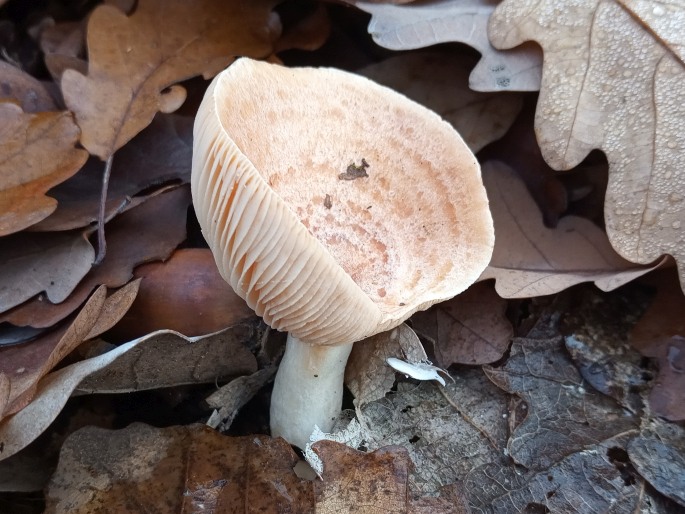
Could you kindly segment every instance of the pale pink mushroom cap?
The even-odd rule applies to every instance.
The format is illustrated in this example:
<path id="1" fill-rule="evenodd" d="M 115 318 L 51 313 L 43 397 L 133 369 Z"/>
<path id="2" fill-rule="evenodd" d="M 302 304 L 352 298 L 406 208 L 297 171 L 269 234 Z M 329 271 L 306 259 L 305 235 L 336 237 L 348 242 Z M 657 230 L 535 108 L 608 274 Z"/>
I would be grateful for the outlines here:
<path id="1" fill-rule="evenodd" d="M 416 311 L 457 295 L 475 281 L 489 262 L 494 242 L 493 225 L 477 161 L 456 131 L 436 114 L 401 95 L 360 76 L 334 69 L 290 68 L 242 58 L 218 75 L 209 87 L 195 120 L 192 183 L 194 205 L 205 237 L 213 252 L 220 272 L 238 294 L 273 328 L 286 331 L 308 344 L 349 344 L 397 325 Z M 364 158 L 368 177 L 340 180 L 350 165 L 360 166 Z"/>

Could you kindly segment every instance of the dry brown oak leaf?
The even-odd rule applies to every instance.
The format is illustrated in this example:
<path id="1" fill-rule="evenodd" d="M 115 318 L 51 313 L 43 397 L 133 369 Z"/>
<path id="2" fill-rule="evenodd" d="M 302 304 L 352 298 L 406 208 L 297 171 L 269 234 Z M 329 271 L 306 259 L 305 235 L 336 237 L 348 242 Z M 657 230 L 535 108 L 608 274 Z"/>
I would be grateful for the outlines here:
<path id="1" fill-rule="evenodd" d="M 137 423 L 117 431 L 88 427 L 73 433 L 64 444 L 57 469 L 47 489 L 45 513 L 54 514 L 63 513 L 80 514 L 102 512 L 211 512 L 217 514 L 244 512 L 292 512 L 311 514 L 315 513 L 315 497 L 312 483 L 298 478 L 292 469 L 299 458 L 285 441 L 264 436 L 227 437 L 203 425 L 176 426 L 160 429 Z"/>
<path id="2" fill-rule="evenodd" d="M 480 282 L 450 300 L 438 304 L 425 311 L 416 312 L 411 319 L 415 333 L 432 341 L 435 355 L 435 364 L 440 367 L 447 368 L 456 363 L 460 364 L 475 365 L 490 363 L 499 360 L 507 349 L 514 334 L 511 322 L 506 318 L 507 301 L 499 297 L 491 282 Z"/>
<path id="3" fill-rule="evenodd" d="M 612 1 L 582 0 L 560 3 L 553 0 L 504 0 L 490 18 L 489 37 L 497 48 L 510 48 L 529 40 L 537 41 L 544 49 L 544 70 L 535 123 L 537 136 L 545 159 L 554 169 L 563 170 L 577 166 L 592 149 L 600 149 L 606 154 L 610 169 L 605 204 L 606 229 L 612 246 L 625 258 L 636 263 L 648 264 L 663 254 L 672 254 L 678 263 L 681 285 L 685 284 L 685 107 L 685 75 L 683 48 L 685 41 L 685 4 L 630 0 Z"/>
<path id="4" fill-rule="evenodd" d="M 0 236 L 12 234 L 36 223 L 50 215 L 57 208 L 57 200 L 44 195 L 50 188 L 66 180 L 77 172 L 84 165 L 88 153 L 74 147 L 79 137 L 79 130 L 69 112 L 46 112 L 34 114 L 27 114 L 18 106 L 10 102 L 0 103 Z"/>
<path id="5" fill-rule="evenodd" d="M 130 340 L 160 329 L 175 330 L 187 336 L 195 336 L 217 332 L 237 321 L 257 316 L 221 277 L 210 249 L 187 248 L 178 250 L 166 261 L 147 263 L 135 268 L 134 275 L 142 279 L 140 291 L 131 308 L 110 334 L 118 340 Z"/>
<path id="6" fill-rule="evenodd" d="M 589 220 L 576 216 L 567 216 L 561 219 L 555 229 L 544 227 L 541 213 L 521 179 L 506 165 L 497 161 L 488 161 L 483 166 L 483 179 L 488 195 L 495 228 L 496 240 L 493 254 L 489 265 L 478 280 L 496 278 L 496 292 L 503 298 L 523 298 L 553 294 L 579 283 L 593 281 L 602 291 L 610 291 L 650 271 L 653 267 L 638 266 L 623 259 L 612 249 L 604 232 Z"/>
<path id="7" fill-rule="evenodd" d="M 273 41 L 280 35 L 280 21 L 272 11 L 274 0 L 226 2 L 222 0 L 201 0 L 197 2 L 182 0 L 141 0 L 132 16 L 127 16 L 115 7 L 104 5 L 97 7 L 90 16 L 87 31 L 87 43 L 89 60 L 87 77 L 75 70 L 65 70 L 62 76 L 61 87 L 66 104 L 75 114 L 82 131 L 81 142 L 90 153 L 105 160 L 149 124 L 158 111 L 171 112 L 180 107 L 186 96 L 185 88 L 173 84 L 197 75 L 209 78 L 229 64 L 235 56 L 265 57 L 271 53 Z"/>

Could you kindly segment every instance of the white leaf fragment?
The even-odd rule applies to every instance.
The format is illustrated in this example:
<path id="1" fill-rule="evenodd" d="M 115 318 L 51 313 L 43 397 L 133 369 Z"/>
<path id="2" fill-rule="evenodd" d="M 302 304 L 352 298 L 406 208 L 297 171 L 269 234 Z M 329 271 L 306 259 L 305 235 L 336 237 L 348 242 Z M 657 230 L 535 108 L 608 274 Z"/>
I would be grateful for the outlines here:
<path id="1" fill-rule="evenodd" d="M 438 367 L 434 366 L 428 361 L 413 363 L 407 362 L 397 358 L 390 357 L 385 360 L 393 369 L 410 377 L 419 380 L 435 380 L 444 386 L 446 385 L 445 380 L 437 373 L 441 371 L 447 375 L 446 371 Z"/>

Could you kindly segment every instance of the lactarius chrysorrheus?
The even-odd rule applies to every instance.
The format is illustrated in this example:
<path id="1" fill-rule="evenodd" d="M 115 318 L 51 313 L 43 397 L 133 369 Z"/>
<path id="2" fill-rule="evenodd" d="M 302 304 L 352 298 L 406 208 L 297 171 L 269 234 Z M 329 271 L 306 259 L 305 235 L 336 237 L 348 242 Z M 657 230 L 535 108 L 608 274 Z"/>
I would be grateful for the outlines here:
<path id="1" fill-rule="evenodd" d="M 490 260 L 494 241 L 493 225 L 477 161 L 456 131 L 436 114 L 401 95 L 357 75 L 333 69 L 289 68 L 241 58 L 214 79 L 202 102 L 195 121 L 192 184 L 194 206 L 203 231 L 223 277 L 272 328 L 289 332 L 286 349 L 275 382 L 271 405 L 271 433 L 303 448 L 316 424 L 326 432 L 340 409 L 345 365 L 353 343 L 399 325 L 413 313 L 458 294 L 477 279 Z"/>

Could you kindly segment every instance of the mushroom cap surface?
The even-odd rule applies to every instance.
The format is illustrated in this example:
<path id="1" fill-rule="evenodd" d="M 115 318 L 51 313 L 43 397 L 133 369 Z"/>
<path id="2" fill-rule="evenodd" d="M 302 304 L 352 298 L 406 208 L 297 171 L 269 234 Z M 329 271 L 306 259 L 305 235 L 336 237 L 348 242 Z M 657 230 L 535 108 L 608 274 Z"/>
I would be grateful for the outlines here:
<path id="1" fill-rule="evenodd" d="M 436 114 L 400 94 L 355 74 L 328 68 L 289 68 L 243 58 L 215 77 L 205 95 L 195 120 L 192 183 L 194 205 L 204 235 L 212 251 L 221 275 L 268 324 L 311 344 L 348 344 L 393 327 L 417 311 L 459 294 L 477 279 L 490 260 L 494 242 L 494 230 L 478 162 L 456 131 Z"/>

